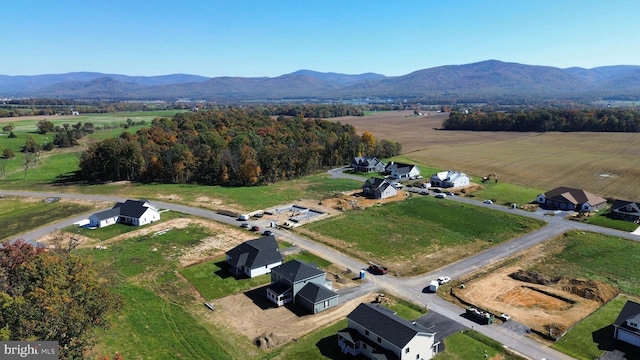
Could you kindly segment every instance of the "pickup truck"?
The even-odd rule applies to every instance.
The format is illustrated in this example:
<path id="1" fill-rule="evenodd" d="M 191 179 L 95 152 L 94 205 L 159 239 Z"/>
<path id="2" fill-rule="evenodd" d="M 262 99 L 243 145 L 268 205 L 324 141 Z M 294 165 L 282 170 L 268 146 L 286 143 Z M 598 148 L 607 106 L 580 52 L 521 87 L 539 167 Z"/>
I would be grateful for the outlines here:
<path id="1" fill-rule="evenodd" d="M 373 263 L 369 263 L 369 266 L 368 271 L 373 274 L 378 275 L 382 275 L 387 274 L 388 270 L 388 268 L 383 266 L 378 265 Z"/>

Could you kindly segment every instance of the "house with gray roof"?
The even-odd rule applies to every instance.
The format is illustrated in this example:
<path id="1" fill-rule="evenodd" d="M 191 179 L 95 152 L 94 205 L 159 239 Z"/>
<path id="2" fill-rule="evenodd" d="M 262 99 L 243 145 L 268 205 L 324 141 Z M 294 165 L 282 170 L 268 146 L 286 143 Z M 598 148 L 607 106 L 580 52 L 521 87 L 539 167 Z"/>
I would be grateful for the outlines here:
<path id="1" fill-rule="evenodd" d="M 351 163 L 351 167 L 354 171 L 361 172 L 381 172 L 385 171 L 385 164 L 377 158 L 373 157 L 366 156 L 364 157 L 354 157 Z"/>
<path id="2" fill-rule="evenodd" d="M 383 199 L 397 195 L 397 190 L 387 179 L 383 179 L 372 177 L 371 176 L 364 184 L 362 188 L 363 194 L 368 197 L 376 199 Z"/>
<path id="3" fill-rule="evenodd" d="M 127 200 L 123 203 L 119 202 L 111 209 L 92 214 L 89 218 L 89 226 L 98 228 L 108 226 L 117 223 L 127 224 L 137 226 L 145 225 L 151 223 L 160 219 L 160 213 L 157 207 L 145 200 Z"/>
<path id="4" fill-rule="evenodd" d="M 338 305 L 338 294 L 332 291 L 332 286 L 330 281 L 326 279 L 326 273 L 318 268 L 300 260 L 292 260 L 271 269 L 271 283 L 267 288 L 267 298 L 279 306 L 289 303 L 297 304 L 314 313 L 317 313 Z"/>
<path id="5" fill-rule="evenodd" d="M 578 189 L 566 187 L 559 187 L 542 194 L 538 194 L 536 202 L 550 209 L 580 211 L 590 212 L 605 208 L 607 204 L 606 199 L 581 189 Z"/>
<path id="6" fill-rule="evenodd" d="M 391 178 L 401 180 L 412 180 L 417 178 L 420 176 L 420 172 L 419 168 L 415 165 L 411 164 L 399 163 L 391 161 L 385 168 L 385 172 L 389 173 Z"/>
<path id="7" fill-rule="evenodd" d="M 230 250 L 226 252 L 226 262 L 230 267 L 230 271 L 235 275 L 244 274 L 250 278 L 265 274 L 270 273 L 273 268 L 281 265 L 283 261 L 283 257 L 279 250 L 275 236 L 271 235 L 248 241 L 242 243 Z"/>
<path id="8" fill-rule="evenodd" d="M 636 202 L 629 201 L 623 200 L 615 200 L 611 207 L 610 212 L 610 217 L 614 219 L 618 219 L 627 221 L 638 222 L 640 219 L 640 203 Z"/>
<path id="9" fill-rule="evenodd" d="M 347 316 L 348 324 L 346 328 L 338 332 L 338 345 L 343 353 L 355 356 L 361 355 L 373 360 L 392 359 L 408 360 L 421 359 L 427 360 L 436 355 L 439 343 L 435 342 L 435 332 L 430 331 L 421 325 L 404 319 L 398 316 L 393 311 L 378 304 L 372 304 L 362 303 Z"/>
<path id="10" fill-rule="evenodd" d="M 628 300 L 623 307 L 616 320 L 613 325 L 614 327 L 614 339 L 639 347 L 640 347 L 640 304 L 633 301 Z"/>

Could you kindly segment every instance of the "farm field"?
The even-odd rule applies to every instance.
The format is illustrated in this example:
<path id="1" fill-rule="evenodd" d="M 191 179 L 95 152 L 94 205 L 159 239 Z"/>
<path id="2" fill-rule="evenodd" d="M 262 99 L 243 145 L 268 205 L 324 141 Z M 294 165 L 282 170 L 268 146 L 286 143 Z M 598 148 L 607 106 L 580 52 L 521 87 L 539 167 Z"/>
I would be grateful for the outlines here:
<path id="1" fill-rule="evenodd" d="M 501 181 L 537 188 L 550 189 L 560 186 L 581 188 L 604 197 L 613 197 L 631 200 L 640 200 L 640 189 L 636 180 L 640 177 L 640 147 L 631 145 L 640 142 L 640 133 L 589 133 L 585 132 L 567 133 L 552 132 L 540 133 L 451 131 L 437 130 L 447 115 L 433 113 L 429 116 L 414 116 L 412 111 L 384 112 L 362 117 L 343 117 L 330 120 L 354 125 L 359 134 L 367 130 L 379 138 L 387 138 L 393 133 L 392 140 L 402 144 L 404 155 L 409 159 L 438 168 L 458 170 L 474 176 L 483 176 L 489 173 L 496 173 Z"/>
<path id="2" fill-rule="evenodd" d="M 5 240 L 22 233 L 59 220 L 74 215 L 89 211 L 95 207 L 95 202 L 87 202 L 71 201 L 63 199 L 59 201 L 48 203 L 43 198 L 28 198 L 0 197 L 0 229 L 2 229 L 2 235 L 0 235 L 0 240 Z"/>
<path id="3" fill-rule="evenodd" d="M 338 216 L 308 224 L 299 231 L 315 240 L 327 243 L 345 253 L 367 261 L 372 261 L 385 264 L 393 274 L 408 276 L 426 272 L 476 253 L 493 245 L 498 244 L 541 227 L 543 222 L 528 218 L 470 205 L 427 197 L 413 197 L 406 200 L 360 210 L 348 211 Z M 393 252 L 388 251 L 390 245 L 394 248 Z"/>

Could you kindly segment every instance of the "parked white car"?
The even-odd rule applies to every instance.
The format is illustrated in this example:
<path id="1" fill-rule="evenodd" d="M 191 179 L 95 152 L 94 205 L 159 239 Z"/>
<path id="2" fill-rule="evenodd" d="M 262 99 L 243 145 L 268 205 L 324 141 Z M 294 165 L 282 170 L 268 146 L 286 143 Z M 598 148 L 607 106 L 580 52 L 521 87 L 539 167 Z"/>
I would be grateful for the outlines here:
<path id="1" fill-rule="evenodd" d="M 483 202 L 486 204 L 493 204 L 492 200 L 484 200 Z"/>
<path id="2" fill-rule="evenodd" d="M 434 196 L 437 198 L 444 198 L 447 196 L 443 193 L 439 193 Z"/>
<path id="3" fill-rule="evenodd" d="M 437 278 L 439 284 L 442 285 L 447 283 L 451 281 L 450 277 L 444 276 Z"/>

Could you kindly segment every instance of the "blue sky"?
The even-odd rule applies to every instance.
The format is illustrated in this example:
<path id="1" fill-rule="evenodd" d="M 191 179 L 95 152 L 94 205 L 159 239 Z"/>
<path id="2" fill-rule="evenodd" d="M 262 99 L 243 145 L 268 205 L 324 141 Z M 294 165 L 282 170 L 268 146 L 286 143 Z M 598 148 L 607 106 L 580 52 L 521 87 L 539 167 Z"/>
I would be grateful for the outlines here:
<path id="1" fill-rule="evenodd" d="M 294 0 L 203 0 L 169 1 L 159 0 L 1 0 L 0 5 L 0 29 L 4 53 L 0 59 L 0 74 L 9 75 L 53 74 L 82 71 L 148 76 L 181 73 L 209 76 L 273 77 L 303 69 L 351 74 L 374 72 L 389 76 L 403 75 L 418 70 L 445 65 L 466 64 L 491 59 L 533 65 L 545 65 L 563 68 L 575 66 L 587 68 L 611 65 L 640 65 L 640 0 L 624 0 L 608 2 L 600 0 L 431 0 L 382 1 L 378 0 Z"/>

